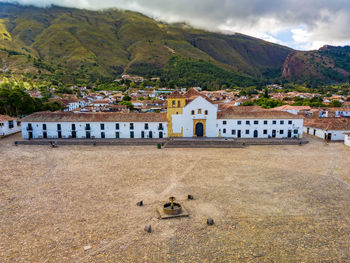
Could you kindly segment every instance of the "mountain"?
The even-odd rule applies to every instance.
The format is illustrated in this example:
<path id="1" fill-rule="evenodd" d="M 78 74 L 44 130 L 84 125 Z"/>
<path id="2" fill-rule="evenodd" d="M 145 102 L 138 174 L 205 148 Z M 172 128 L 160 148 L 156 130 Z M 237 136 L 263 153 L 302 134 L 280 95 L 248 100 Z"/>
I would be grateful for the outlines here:
<path id="1" fill-rule="evenodd" d="M 350 73 L 350 46 L 340 47 L 325 46 L 315 51 L 306 51 L 308 52 L 296 51 L 290 53 L 284 63 L 282 70 L 282 77 L 288 80 L 301 82 L 313 80 L 313 81 L 328 82 L 340 82 L 349 81 Z"/>
<path id="2" fill-rule="evenodd" d="M 162 77 L 163 82 L 173 81 L 176 85 L 187 86 L 197 85 L 221 87 L 221 85 L 252 85 L 264 81 L 282 79 L 292 80 L 302 74 L 307 78 L 319 74 L 321 80 L 326 80 L 321 69 L 314 74 L 314 70 L 306 71 L 295 65 L 319 63 L 316 59 L 310 61 L 308 56 L 300 55 L 308 52 L 299 52 L 286 47 L 241 34 L 226 35 L 193 28 L 185 24 L 168 24 L 160 22 L 139 13 L 114 9 L 99 11 L 82 10 L 55 6 L 44 8 L 5 3 L 0 3 L 0 58 L 3 62 L 2 69 L 31 78 L 48 78 L 57 82 L 69 83 L 78 82 L 93 83 L 97 81 L 110 81 L 123 74 L 130 74 L 148 77 Z M 334 53 L 327 55 L 330 65 Z"/>

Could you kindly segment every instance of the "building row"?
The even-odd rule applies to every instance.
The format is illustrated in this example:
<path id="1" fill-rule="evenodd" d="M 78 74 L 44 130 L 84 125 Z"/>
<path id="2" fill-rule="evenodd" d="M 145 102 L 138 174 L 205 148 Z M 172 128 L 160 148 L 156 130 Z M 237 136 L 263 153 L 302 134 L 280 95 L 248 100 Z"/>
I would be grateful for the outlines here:
<path id="1" fill-rule="evenodd" d="M 181 95 L 177 90 L 167 97 L 167 113 L 95 113 L 45 112 L 35 113 L 22 119 L 22 136 L 27 139 L 38 138 L 46 138 L 50 139 L 59 138 L 160 138 L 176 137 L 189 138 L 193 137 L 224 138 L 301 138 L 303 131 L 303 117 L 288 112 L 264 110 L 257 111 L 243 110 L 236 110 L 232 108 L 222 109 L 211 100 L 194 89 L 192 89 Z"/>

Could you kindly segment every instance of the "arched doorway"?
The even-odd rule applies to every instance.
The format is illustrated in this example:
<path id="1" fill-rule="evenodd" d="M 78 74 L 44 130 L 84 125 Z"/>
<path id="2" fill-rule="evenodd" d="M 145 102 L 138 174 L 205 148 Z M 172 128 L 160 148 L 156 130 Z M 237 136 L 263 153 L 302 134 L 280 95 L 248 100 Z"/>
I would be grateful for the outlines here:
<path id="1" fill-rule="evenodd" d="M 197 137 L 203 137 L 204 133 L 203 135 L 203 128 L 204 128 L 202 123 L 198 123 L 196 124 L 195 133 Z"/>

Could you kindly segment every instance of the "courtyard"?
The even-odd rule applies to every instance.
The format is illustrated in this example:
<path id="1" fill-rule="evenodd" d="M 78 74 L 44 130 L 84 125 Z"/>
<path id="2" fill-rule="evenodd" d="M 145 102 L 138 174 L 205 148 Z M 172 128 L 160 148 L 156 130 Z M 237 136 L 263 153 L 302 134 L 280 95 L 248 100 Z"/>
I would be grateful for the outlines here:
<path id="1" fill-rule="evenodd" d="M 320 140 L 310 138 L 310 143 L 302 146 L 251 146 L 244 148 L 222 149 L 158 149 L 154 146 L 125 147 L 111 146 L 64 146 L 56 148 L 45 146 L 14 146 L 18 135 L 0 140 L 0 257 L 2 262 L 350 262 L 350 148 L 341 143 L 327 144 Z M 159 221 L 156 208 L 167 200 L 174 195 L 189 213 L 190 217 Z M 209 227 L 205 222 L 208 217 L 214 218 L 215 225 Z M 145 225 L 152 225 L 152 234 L 144 231 Z M 187 194 L 193 195 L 195 200 L 187 200 Z M 135 204 L 142 200 L 145 206 L 139 207 Z"/>

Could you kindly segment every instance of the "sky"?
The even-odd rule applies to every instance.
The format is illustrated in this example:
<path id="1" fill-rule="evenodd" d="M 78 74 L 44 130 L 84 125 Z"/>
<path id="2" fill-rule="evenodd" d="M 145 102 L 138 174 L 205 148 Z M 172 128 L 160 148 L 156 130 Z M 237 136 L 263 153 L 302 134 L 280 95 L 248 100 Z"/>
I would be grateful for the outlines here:
<path id="1" fill-rule="evenodd" d="M 19 0 L 15 1 L 7 0 L 0 0 L 0 2 L 16 2 L 22 4 L 29 4 L 41 7 L 46 7 L 52 4 L 69 7 L 83 8 L 95 10 L 109 8 L 121 8 L 141 12 L 153 18 L 167 22 L 185 22 L 195 27 L 232 34 L 236 32 L 245 34 L 276 43 L 288 46 L 298 50 L 310 50 L 317 49 L 326 44 L 331 45 L 350 45 L 350 0 Z"/>

